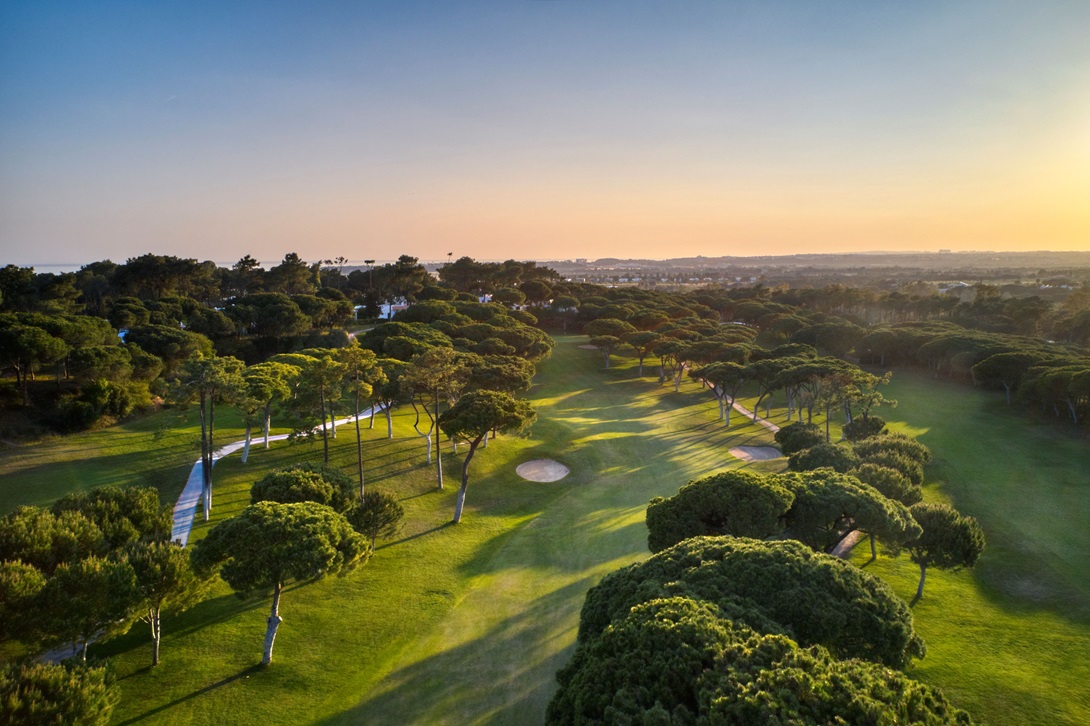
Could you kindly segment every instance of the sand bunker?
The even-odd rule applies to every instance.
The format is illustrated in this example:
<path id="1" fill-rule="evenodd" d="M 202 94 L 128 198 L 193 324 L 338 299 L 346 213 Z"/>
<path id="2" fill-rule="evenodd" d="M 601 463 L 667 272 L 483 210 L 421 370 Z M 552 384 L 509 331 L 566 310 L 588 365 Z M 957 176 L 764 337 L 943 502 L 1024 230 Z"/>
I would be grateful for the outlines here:
<path id="1" fill-rule="evenodd" d="M 596 345 L 585 344 L 578 347 L 582 349 L 597 350 L 599 349 Z"/>
<path id="2" fill-rule="evenodd" d="M 729 453 L 736 458 L 747 462 L 773 459 L 782 456 L 781 452 L 776 448 L 759 446 L 755 447 L 749 446 L 741 446 L 730 449 Z"/>
<path id="3" fill-rule="evenodd" d="M 547 459 L 540 459 L 523 463 L 516 468 L 516 473 L 524 479 L 536 482 L 552 482 L 560 480 L 570 473 L 570 468 L 556 461 Z"/>

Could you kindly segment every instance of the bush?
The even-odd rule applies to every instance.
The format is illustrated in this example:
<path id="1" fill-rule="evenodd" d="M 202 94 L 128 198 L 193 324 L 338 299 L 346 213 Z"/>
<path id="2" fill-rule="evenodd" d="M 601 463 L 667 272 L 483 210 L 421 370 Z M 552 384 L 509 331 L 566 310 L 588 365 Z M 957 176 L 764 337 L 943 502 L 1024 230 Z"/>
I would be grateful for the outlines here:
<path id="1" fill-rule="evenodd" d="M 859 459 L 851 449 L 845 446 L 823 443 L 795 453 L 790 456 L 788 464 L 790 469 L 794 471 L 808 471 L 820 468 L 831 468 L 840 473 L 845 473 L 856 467 L 859 463 Z"/>
<path id="2" fill-rule="evenodd" d="M 0 724 L 78 724 L 95 726 L 108 724 L 113 709 L 120 699 L 119 690 L 108 676 L 106 667 L 71 666 L 37 663 L 29 665 L 10 664 L 0 668 Z"/>
<path id="3" fill-rule="evenodd" d="M 885 450 L 877 450 L 864 457 L 860 462 L 868 463 L 896 470 L 908 479 L 911 484 L 918 486 L 922 484 L 924 480 L 923 466 L 917 461 L 897 451 Z"/>
<path id="4" fill-rule="evenodd" d="M 924 498 L 920 486 L 911 483 L 905 475 L 895 469 L 872 463 L 865 463 L 848 473 L 873 487 L 888 498 L 898 501 L 907 506 L 920 502 Z"/>
<path id="5" fill-rule="evenodd" d="M 886 421 L 880 417 L 874 416 L 870 416 L 863 418 L 856 418 L 842 427 L 842 433 L 846 439 L 853 442 L 860 441 L 882 434 L 886 429 Z"/>
<path id="6" fill-rule="evenodd" d="M 880 452 L 891 451 L 901 454 L 922 464 L 929 463 L 933 457 L 929 448 L 915 439 L 902 434 L 889 434 L 874 437 L 854 445 L 855 452 L 865 459 L 870 455 Z"/>
<path id="7" fill-rule="evenodd" d="M 825 436 L 817 425 L 809 423 L 797 422 L 781 428 L 775 435 L 775 441 L 779 444 L 782 453 L 787 456 L 825 442 Z"/>

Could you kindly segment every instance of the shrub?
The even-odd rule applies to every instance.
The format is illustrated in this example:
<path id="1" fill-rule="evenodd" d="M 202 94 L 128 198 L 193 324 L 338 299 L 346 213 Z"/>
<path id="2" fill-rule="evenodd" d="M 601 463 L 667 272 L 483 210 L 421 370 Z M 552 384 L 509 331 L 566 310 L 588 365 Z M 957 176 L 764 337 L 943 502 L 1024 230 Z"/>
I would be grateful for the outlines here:
<path id="1" fill-rule="evenodd" d="M 906 476 L 898 470 L 872 463 L 864 463 L 849 473 L 865 483 L 873 487 L 888 498 L 898 501 L 907 506 L 915 504 L 922 501 L 923 495 L 920 487 L 911 483 Z"/>
<path id="2" fill-rule="evenodd" d="M 859 459 L 849 447 L 823 443 L 795 453 L 790 456 L 788 464 L 790 469 L 794 471 L 807 471 L 819 468 L 831 468 L 840 473 L 845 473 L 856 467 L 859 463 Z"/>
<path id="3" fill-rule="evenodd" d="M 780 446 L 781 452 L 787 456 L 825 442 L 825 436 L 817 425 L 808 423 L 796 422 L 782 428 L 775 433 L 775 440 Z"/>
<path id="4" fill-rule="evenodd" d="M 880 417 L 874 416 L 870 416 L 865 418 L 856 418 L 842 427 L 842 433 L 846 439 L 853 442 L 860 441 L 882 434 L 886 429 L 886 421 Z"/>
<path id="5" fill-rule="evenodd" d="M 930 449 L 919 441 L 903 434 L 888 434 L 871 438 L 854 445 L 855 452 L 865 459 L 869 456 L 878 452 L 891 451 L 901 454 L 922 464 L 930 463 L 932 456 Z"/>
<path id="6" fill-rule="evenodd" d="M 879 450 L 869 454 L 862 459 L 862 463 L 868 463 L 896 470 L 907 478 L 911 484 L 919 486 L 924 482 L 923 466 L 919 462 L 897 451 L 885 450 Z"/>

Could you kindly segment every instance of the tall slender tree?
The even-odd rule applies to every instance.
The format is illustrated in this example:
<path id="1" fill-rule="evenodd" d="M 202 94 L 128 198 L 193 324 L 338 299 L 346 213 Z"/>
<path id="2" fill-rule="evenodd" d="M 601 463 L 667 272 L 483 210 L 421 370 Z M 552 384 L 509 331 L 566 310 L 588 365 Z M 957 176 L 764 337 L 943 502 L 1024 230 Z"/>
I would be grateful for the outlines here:
<path id="1" fill-rule="evenodd" d="M 186 361 L 182 366 L 172 392 L 174 399 L 183 402 L 197 402 L 201 426 L 202 495 L 205 521 L 209 519 L 211 508 L 212 486 L 212 470 L 214 459 L 215 407 L 218 402 L 229 403 L 235 399 L 243 387 L 242 371 L 244 367 L 243 362 L 233 357 L 210 356 Z"/>
<path id="2" fill-rule="evenodd" d="M 345 386 L 353 397 L 354 409 L 354 418 L 357 448 L 357 462 L 359 485 L 359 494 L 362 501 L 365 493 L 364 464 L 360 416 L 360 402 L 369 398 L 372 394 L 374 385 L 379 384 L 385 380 L 381 370 L 376 365 L 377 358 L 374 352 L 361 347 L 356 339 L 352 339 L 350 345 L 338 350 L 337 355 L 340 362 L 345 368 Z"/>
<path id="3" fill-rule="evenodd" d="M 408 368 L 401 375 L 401 387 L 410 393 L 410 400 L 416 414 L 415 429 L 427 442 L 428 461 L 431 462 L 432 434 L 435 433 L 436 462 L 438 489 L 443 490 L 442 456 L 439 447 L 439 425 L 440 408 L 443 403 L 451 404 L 465 384 L 468 372 L 464 363 L 452 349 L 435 347 L 413 357 Z M 421 411 L 429 422 L 428 430 L 421 430 Z"/>

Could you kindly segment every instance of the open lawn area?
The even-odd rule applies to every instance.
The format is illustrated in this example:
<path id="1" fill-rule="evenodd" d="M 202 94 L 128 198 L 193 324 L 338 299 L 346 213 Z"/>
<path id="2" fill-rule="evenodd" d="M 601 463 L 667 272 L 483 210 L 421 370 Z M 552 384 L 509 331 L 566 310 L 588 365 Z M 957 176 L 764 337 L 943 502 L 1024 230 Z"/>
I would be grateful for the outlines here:
<path id="1" fill-rule="evenodd" d="M 600 353 L 579 348 L 586 338 L 562 338 L 528 394 L 540 418 L 526 439 L 499 437 L 474 458 L 464 521 L 450 526 L 462 455 L 443 442 L 446 488 L 440 492 L 407 408 L 395 414 L 395 439 L 387 440 L 381 415 L 365 434 L 368 484 L 396 494 L 406 511 L 406 527 L 361 569 L 285 591 L 272 667 L 258 668 L 268 600 L 238 598 L 221 582 L 201 604 L 180 616 L 165 616 L 161 666 L 150 669 L 150 640 L 142 623 L 126 636 L 91 649 L 113 661 L 124 693 L 113 723 L 342 723 L 393 724 L 540 723 L 554 688 L 554 673 L 570 656 L 584 594 L 607 572 L 647 556 L 644 512 L 650 497 L 671 494 L 687 481 L 732 466 L 780 472 L 786 460 L 741 462 L 727 453 L 732 447 L 769 445 L 772 434 L 735 413 L 729 431 L 717 420 L 713 398 L 688 380 L 677 394 L 670 385 L 658 386 L 651 365 L 638 381 L 633 359 L 615 355 L 611 369 L 604 372 Z M 910 674 L 939 686 L 978 719 L 993 724 L 1074 724 L 1090 722 L 1090 593 L 1077 568 L 1090 554 L 1089 452 L 1086 445 L 1004 410 L 1001 397 L 898 372 L 889 395 L 902 404 L 877 412 L 934 449 L 927 493 L 981 519 L 990 546 L 976 571 L 958 573 L 930 572 L 925 597 L 916 607 L 917 628 L 929 642 L 929 657 L 911 667 Z M 107 483 L 157 484 L 167 501 L 178 493 L 196 454 L 192 422 L 168 411 L 127 426 L 51 442 L 36 453 L 0 458 L 5 511 L 21 503 L 45 504 L 71 488 Z M 191 543 L 248 504 L 250 484 L 271 468 L 298 461 L 321 461 L 321 444 L 274 443 L 270 451 L 255 447 L 246 466 L 236 454 L 216 464 L 212 523 L 197 525 Z M 885 578 L 907 600 L 914 592 L 918 571 L 907 559 L 882 557 L 867 569 Z M 517 464 L 540 458 L 555 459 L 572 469 L 568 477 L 552 483 L 527 482 L 514 474 Z M 332 451 L 335 464 L 354 473 L 355 439 L 353 427 L 340 426 Z M 772 421 L 782 424 L 783 408 L 773 408 Z M 220 442 L 232 440 L 225 426 Z"/>
<path id="2" fill-rule="evenodd" d="M 173 505 L 181 491 L 191 468 L 200 455 L 200 429 L 196 409 L 170 409 L 132 419 L 120 425 L 64 436 L 55 436 L 37 442 L 0 444 L 0 513 L 6 513 L 22 505 L 47 506 L 66 493 L 106 485 L 125 486 L 155 486 L 159 491 L 163 502 Z M 217 410 L 216 445 L 238 440 L 245 434 L 236 412 L 226 407 Z"/>

